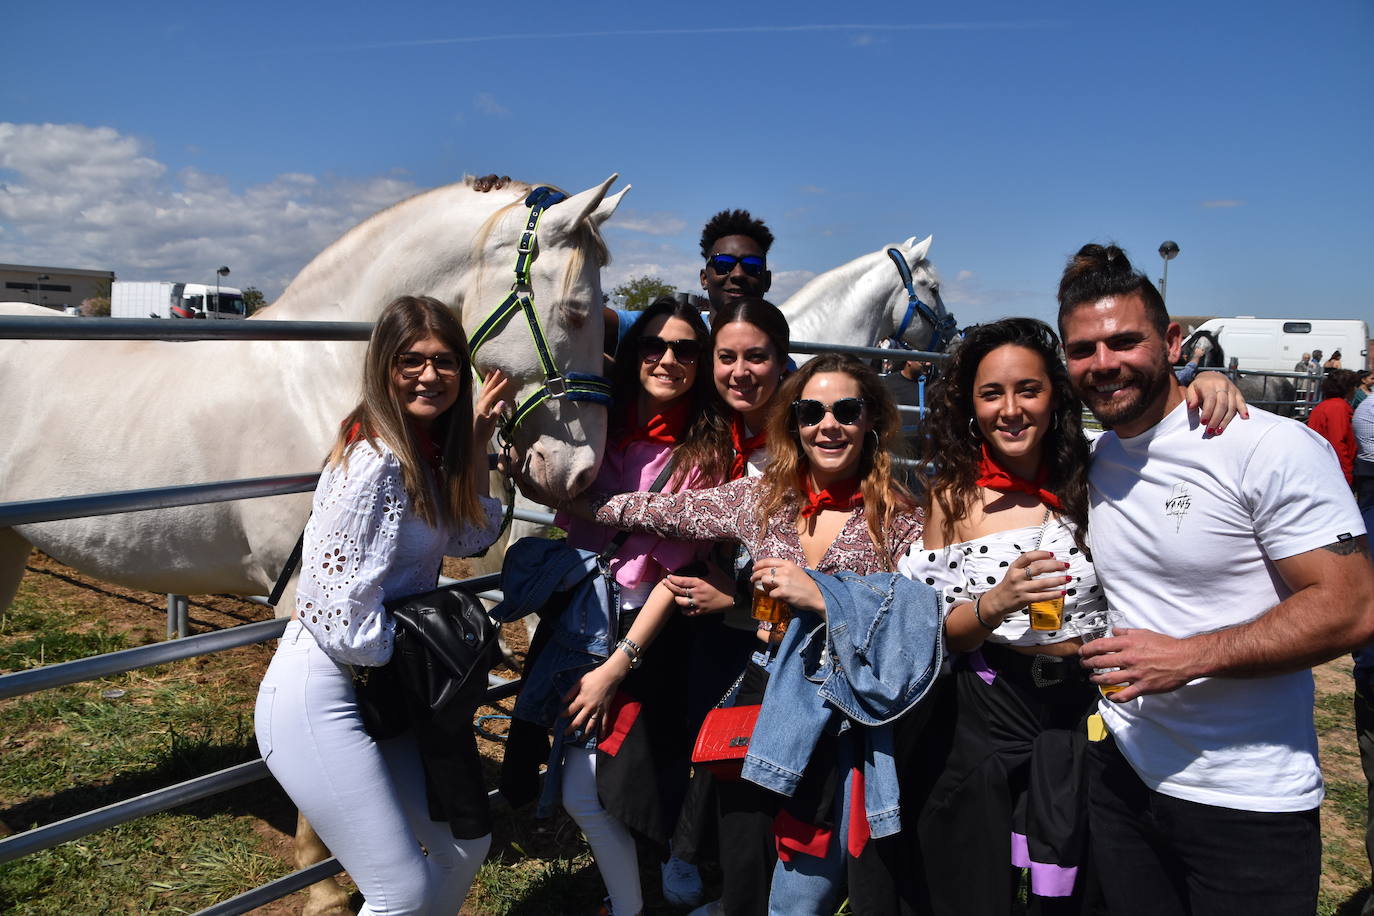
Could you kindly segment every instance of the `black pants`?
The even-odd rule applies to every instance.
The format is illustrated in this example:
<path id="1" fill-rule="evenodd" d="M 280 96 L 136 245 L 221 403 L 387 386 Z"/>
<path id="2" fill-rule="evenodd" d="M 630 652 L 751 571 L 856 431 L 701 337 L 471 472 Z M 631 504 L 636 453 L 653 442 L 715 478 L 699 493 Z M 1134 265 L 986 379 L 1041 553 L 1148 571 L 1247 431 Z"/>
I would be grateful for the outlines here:
<path id="1" fill-rule="evenodd" d="M 1207 805 L 1167 796 L 1146 787 L 1110 738 L 1092 745 L 1088 753 L 1090 830 L 1104 896 L 1113 916 L 1289 916 L 1310 916 L 1315 911 L 1321 864 L 1321 842 L 1318 810 L 1278 813 L 1253 812 Z"/>
<path id="2" fill-rule="evenodd" d="M 919 836 L 933 911 L 942 916 L 1008 916 L 1012 911 L 1022 870 L 1012 867 L 1020 847 L 1033 864 L 1028 909 L 1036 914 L 1093 912 L 1088 864 L 1084 761 L 1087 742 L 1085 720 L 1096 704 L 1097 687 L 1078 677 L 1053 686 L 1035 687 L 1027 671 L 1031 658 L 987 644 L 979 655 L 997 672 L 991 683 L 975 668 L 972 654 L 960 660 L 954 673 L 953 726 L 949 749 L 919 820 Z"/>
<path id="3" fill-rule="evenodd" d="M 1365 840 L 1366 854 L 1374 871 L 1374 685 L 1357 671 L 1354 698 L 1355 722 L 1361 763 L 1367 786 L 1367 824 Z M 1366 899 L 1360 916 L 1374 916 L 1374 893 Z"/>

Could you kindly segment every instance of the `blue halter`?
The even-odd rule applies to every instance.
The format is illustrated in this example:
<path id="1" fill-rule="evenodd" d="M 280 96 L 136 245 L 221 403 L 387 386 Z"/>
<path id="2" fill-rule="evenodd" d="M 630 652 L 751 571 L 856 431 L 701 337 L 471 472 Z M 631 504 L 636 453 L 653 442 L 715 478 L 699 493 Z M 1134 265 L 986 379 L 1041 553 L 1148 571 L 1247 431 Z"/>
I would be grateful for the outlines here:
<path id="1" fill-rule="evenodd" d="M 896 266 L 908 294 L 908 305 L 903 318 L 893 335 L 888 338 L 893 349 L 913 349 L 903 338 L 917 312 L 932 327 L 931 337 L 924 349 L 930 352 L 938 352 L 956 335 L 957 327 L 954 317 L 946 312 L 936 292 L 936 301 L 939 306 L 939 313 L 921 301 L 915 292 L 912 275 L 903 253 L 898 248 L 888 248 L 887 253 Z"/>

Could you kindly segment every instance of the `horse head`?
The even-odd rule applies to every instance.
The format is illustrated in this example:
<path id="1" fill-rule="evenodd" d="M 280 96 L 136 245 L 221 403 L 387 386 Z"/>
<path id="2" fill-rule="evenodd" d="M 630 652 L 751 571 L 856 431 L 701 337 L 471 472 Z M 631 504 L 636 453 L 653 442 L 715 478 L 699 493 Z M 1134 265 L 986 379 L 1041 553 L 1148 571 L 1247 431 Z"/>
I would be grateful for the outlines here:
<path id="1" fill-rule="evenodd" d="M 460 299 L 465 325 L 472 339 L 475 365 L 481 373 L 498 367 L 514 378 L 518 387 L 504 436 L 514 454 L 511 469 L 527 496 L 550 503 L 587 488 L 599 468 L 607 423 L 608 385 L 602 377 L 603 324 L 600 271 L 609 258 L 599 228 L 615 211 L 628 187 L 608 197 L 615 174 L 599 185 L 566 198 L 557 188 L 518 186 L 514 197 L 490 217 L 478 235 L 478 265 Z M 530 305 L 537 320 L 530 319 Z"/>
<path id="2" fill-rule="evenodd" d="M 884 315 L 879 336 L 915 350 L 941 351 L 952 338 L 955 330 L 954 317 L 946 310 L 940 294 L 940 279 L 927 256 L 934 236 L 928 236 L 919 243 L 913 236 L 900 245 L 889 246 L 887 252 L 900 279 L 882 305 Z M 906 275 L 896 263 L 898 256 L 905 263 L 910 277 L 909 287 Z"/>

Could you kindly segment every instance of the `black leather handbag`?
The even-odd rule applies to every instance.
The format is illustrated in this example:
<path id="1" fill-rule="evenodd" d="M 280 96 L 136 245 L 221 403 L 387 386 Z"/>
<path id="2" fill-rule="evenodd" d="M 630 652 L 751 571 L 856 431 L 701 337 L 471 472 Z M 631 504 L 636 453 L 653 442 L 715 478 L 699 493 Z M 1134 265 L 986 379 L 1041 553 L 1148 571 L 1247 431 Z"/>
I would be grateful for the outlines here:
<path id="1" fill-rule="evenodd" d="M 458 584 L 395 600 L 384 605 L 396 622 L 392 658 L 385 666 L 354 669 L 354 683 L 360 716 L 369 735 L 378 740 L 394 737 L 411 727 L 424 724 L 454 703 L 475 709 L 486 689 L 488 674 L 492 666 L 492 653 L 499 630 L 480 600 Z"/>

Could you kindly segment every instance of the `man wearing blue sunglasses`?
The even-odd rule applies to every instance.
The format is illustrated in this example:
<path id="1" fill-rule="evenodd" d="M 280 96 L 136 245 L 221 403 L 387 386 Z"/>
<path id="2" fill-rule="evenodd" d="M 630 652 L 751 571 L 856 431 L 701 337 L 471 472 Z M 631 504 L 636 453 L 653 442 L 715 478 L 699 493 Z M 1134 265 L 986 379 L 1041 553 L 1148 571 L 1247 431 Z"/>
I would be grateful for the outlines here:
<path id="1" fill-rule="evenodd" d="M 711 318 L 726 303 L 745 296 L 762 297 L 771 286 L 771 273 L 767 268 L 767 253 L 774 240 L 773 234 L 763 222 L 753 217 L 747 210 L 721 210 L 707 222 L 701 235 L 701 253 L 706 262 L 700 273 L 700 282 L 709 299 Z"/>

